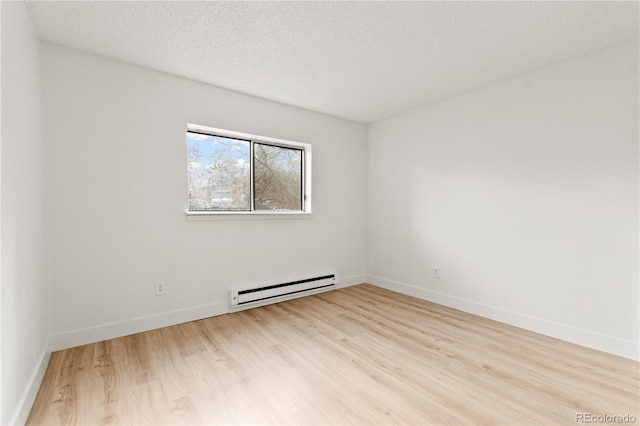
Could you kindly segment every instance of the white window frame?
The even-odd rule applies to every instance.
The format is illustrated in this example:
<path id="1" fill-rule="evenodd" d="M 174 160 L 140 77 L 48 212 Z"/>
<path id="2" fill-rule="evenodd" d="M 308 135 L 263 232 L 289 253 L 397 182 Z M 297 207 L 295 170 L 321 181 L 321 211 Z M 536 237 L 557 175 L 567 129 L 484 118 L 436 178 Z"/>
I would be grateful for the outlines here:
<path id="1" fill-rule="evenodd" d="M 312 148 L 310 144 L 287 140 L 251 134 L 189 123 L 187 125 L 187 132 L 193 132 L 236 139 L 247 140 L 254 142 L 301 150 L 303 158 L 302 165 L 302 184 L 303 192 L 302 197 L 303 203 L 301 211 L 256 210 L 254 210 L 253 189 L 253 182 L 251 182 L 251 211 L 190 211 L 188 205 L 188 196 L 186 200 L 186 214 L 188 218 L 202 218 L 223 217 L 230 218 L 253 217 L 277 217 L 281 218 L 292 217 L 308 217 L 312 215 L 311 204 L 311 168 Z M 253 161 L 251 162 L 252 171 L 251 175 L 253 180 Z M 253 157 L 253 149 L 250 156 Z"/>

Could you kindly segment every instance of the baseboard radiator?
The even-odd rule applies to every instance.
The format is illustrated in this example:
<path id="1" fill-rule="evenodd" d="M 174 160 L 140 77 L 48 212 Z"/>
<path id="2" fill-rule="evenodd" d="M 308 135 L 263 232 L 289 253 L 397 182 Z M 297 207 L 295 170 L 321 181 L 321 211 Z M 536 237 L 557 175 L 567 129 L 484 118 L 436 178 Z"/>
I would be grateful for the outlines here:
<path id="1" fill-rule="evenodd" d="M 233 289 L 229 292 L 231 309 L 237 309 L 247 307 L 253 307 L 290 299 L 333 289 L 339 284 L 337 274 L 331 273 L 312 277 L 294 280 L 273 284 L 257 286 L 249 288 Z"/>

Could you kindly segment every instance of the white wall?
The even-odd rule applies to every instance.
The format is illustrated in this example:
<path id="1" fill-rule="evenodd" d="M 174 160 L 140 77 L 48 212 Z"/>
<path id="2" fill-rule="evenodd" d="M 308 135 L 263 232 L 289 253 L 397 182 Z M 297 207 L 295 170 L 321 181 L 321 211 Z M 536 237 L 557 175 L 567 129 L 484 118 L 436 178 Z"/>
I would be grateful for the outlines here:
<path id="1" fill-rule="evenodd" d="M 2 60 L 1 203 L 1 328 L 1 410 L 0 423 L 5 424 L 25 421 L 48 360 L 49 325 L 48 320 L 48 295 L 45 254 L 44 177 L 42 132 L 41 125 L 41 68 L 39 42 L 23 2 L 2 2 Z"/>
<path id="2" fill-rule="evenodd" d="M 233 92 L 76 51 L 47 44 L 43 45 L 49 252 L 49 274 L 52 291 L 52 340 L 55 349 L 227 312 L 229 287 L 273 281 L 336 269 L 345 285 L 365 281 L 365 235 L 364 210 L 366 205 L 365 126 Z M 313 217 L 309 219 L 272 219 L 187 221 L 184 213 L 186 206 L 186 126 L 187 122 L 306 143 L 313 145 Z M 153 292 L 156 280 L 167 283 L 167 294 L 158 298 Z"/>
<path id="3" fill-rule="evenodd" d="M 591 347 L 638 359 L 639 284 L 638 265 L 639 176 L 638 41 L 632 41 L 546 68 L 370 125 L 368 141 L 368 281 L 377 284 Z M 433 278 L 432 267 L 441 267 L 441 279 Z"/>

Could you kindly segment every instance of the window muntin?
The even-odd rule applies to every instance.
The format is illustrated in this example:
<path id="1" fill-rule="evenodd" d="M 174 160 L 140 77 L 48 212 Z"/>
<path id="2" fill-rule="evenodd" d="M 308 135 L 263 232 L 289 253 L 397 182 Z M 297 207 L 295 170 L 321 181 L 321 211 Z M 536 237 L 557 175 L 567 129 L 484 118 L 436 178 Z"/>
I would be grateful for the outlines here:
<path id="1" fill-rule="evenodd" d="M 190 124 L 187 126 L 188 204 L 187 213 L 198 214 L 222 214 L 243 213 L 247 214 L 272 213 L 311 213 L 310 183 L 311 145 Z"/>

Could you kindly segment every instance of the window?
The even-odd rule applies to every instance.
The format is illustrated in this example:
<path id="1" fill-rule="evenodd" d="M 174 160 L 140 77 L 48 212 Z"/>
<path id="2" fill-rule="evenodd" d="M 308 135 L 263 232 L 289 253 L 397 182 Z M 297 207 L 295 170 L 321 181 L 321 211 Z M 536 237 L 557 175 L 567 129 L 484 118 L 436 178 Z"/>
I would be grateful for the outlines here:
<path id="1" fill-rule="evenodd" d="M 254 214 L 277 213 L 311 213 L 310 192 L 311 146 L 306 144 L 189 124 L 187 128 L 188 176 L 188 213 L 200 214 L 205 213 L 250 213 Z"/>

